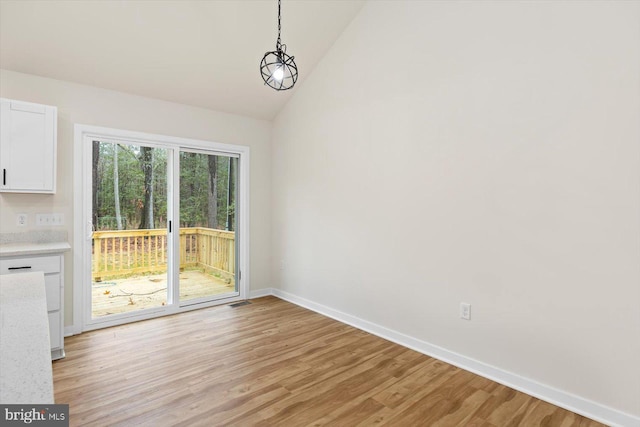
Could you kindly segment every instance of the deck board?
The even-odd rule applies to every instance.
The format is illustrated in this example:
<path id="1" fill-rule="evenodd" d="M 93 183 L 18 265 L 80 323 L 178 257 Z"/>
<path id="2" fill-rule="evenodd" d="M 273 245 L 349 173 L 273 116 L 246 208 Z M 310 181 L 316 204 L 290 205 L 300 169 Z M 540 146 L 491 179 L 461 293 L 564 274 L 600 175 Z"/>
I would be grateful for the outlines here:
<path id="1" fill-rule="evenodd" d="M 92 317 L 98 317 L 110 314 L 117 314 L 161 306 L 167 304 L 167 274 L 155 274 L 153 275 L 141 275 L 128 278 L 113 279 L 92 283 Z M 234 292 L 235 288 L 233 282 L 198 270 L 185 270 L 180 272 L 180 300 L 185 300 L 217 295 Z"/>

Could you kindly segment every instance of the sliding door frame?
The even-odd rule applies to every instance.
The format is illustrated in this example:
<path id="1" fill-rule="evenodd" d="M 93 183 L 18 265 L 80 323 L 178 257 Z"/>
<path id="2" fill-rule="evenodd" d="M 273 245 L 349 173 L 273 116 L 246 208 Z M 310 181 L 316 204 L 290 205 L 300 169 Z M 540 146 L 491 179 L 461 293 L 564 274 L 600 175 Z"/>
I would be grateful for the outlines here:
<path id="1" fill-rule="evenodd" d="M 180 153 L 194 153 L 204 155 L 211 155 L 236 159 L 240 162 L 240 156 L 234 153 L 205 150 L 201 148 L 189 147 L 181 147 L 176 149 L 173 164 L 173 175 L 179 178 L 175 181 L 180 189 L 181 172 Z M 192 299 L 182 300 L 179 298 L 180 290 L 180 286 L 174 286 L 173 289 L 172 301 L 178 301 L 180 306 L 184 307 L 192 305 L 198 305 L 212 297 L 203 297 Z M 180 262 L 179 257 L 174 257 L 176 258 L 173 263 L 174 273 L 173 279 L 179 284 Z M 175 197 L 173 201 L 172 212 L 180 212 L 181 208 L 181 197 Z M 243 233 L 238 224 L 237 217 L 234 226 L 235 239 L 238 241 Z M 235 295 L 240 293 L 239 282 L 236 281 L 240 274 L 238 270 L 234 274 Z M 182 221 L 173 221 L 174 234 L 179 236 Z M 179 253 L 180 249 L 180 238 L 175 238 L 173 244 L 174 253 Z M 235 260 L 239 260 L 239 246 L 235 244 L 234 251 L 234 256 Z M 215 299 L 228 300 L 233 297 L 222 293 L 220 297 L 214 296 Z M 237 201 L 236 206 L 240 206 L 241 201 Z M 240 187 L 238 184 L 236 190 Z M 236 175 L 236 182 L 238 178 Z"/>
<path id="2" fill-rule="evenodd" d="M 89 330 L 213 306 L 246 299 L 250 290 L 249 257 L 249 222 L 249 210 L 250 190 L 249 186 L 250 152 L 249 147 L 176 137 L 87 125 L 74 124 L 74 235 L 73 258 L 73 322 L 72 333 L 76 334 Z M 85 178 L 91 173 L 91 145 L 94 140 L 113 142 L 123 142 L 170 149 L 174 154 L 174 161 L 169 164 L 173 169 L 174 183 L 178 165 L 175 160 L 181 148 L 196 150 L 203 150 L 212 154 L 228 155 L 238 158 L 236 192 L 236 228 L 237 262 L 236 281 L 239 295 L 212 301 L 185 305 L 177 303 L 166 310 L 133 313 L 125 318 L 107 319 L 101 322 L 91 318 L 91 273 L 89 268 L 91 257 L 91 236 L 92 230 L 91 215 L 92 181 Z M 179 202 L 175 195 L 178 190 L 174 185 L 172 191 L 172 206 L 168 210 L 177 212 Z M 168 292 L 178 292 L 177 287 L 173 286 Z M 172 239 L 175 250 L 179 239 Z M 177 273 L 170 268 L 169 273 L 176 277 Z M 170 301 L 178 295 L 169 295 Z"/>

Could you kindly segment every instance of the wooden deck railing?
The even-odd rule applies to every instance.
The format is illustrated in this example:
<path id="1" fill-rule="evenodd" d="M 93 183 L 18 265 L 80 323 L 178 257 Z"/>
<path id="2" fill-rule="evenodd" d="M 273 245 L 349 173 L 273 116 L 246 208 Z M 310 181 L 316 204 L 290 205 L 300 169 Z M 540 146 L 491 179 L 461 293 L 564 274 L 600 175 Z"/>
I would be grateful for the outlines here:
<path id="1" fill-rule="evenodd" d="M 113 277 L 144 273 L 151 274 L 164 272 L 167 268 L 167 257 L 168 249 L 166 229 L 150 229 L 146 230 L 133 230 L 99 231 L 93 232 L 93 241 L 92 276 L 93 280 L 98 281 Z M 180 268 L 196 267 L 209 272 L 216 272 L 226 277 L 233 276 L 235 272 L 235 233 L 227 231 L 198 227 L 180 229 Z"/>

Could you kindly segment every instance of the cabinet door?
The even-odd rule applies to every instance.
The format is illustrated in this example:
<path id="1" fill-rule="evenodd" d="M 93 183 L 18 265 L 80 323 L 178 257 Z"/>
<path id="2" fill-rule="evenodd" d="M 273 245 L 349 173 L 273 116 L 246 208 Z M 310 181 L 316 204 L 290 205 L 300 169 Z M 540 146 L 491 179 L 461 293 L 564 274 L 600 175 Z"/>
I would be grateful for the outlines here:
<path id="1" fill-rule="evenodd" d="M 57 349 L 62 347 L 63 337 L 62 339 L 61 318 L 61 313 L 58 311 L 54 312 L 49 312 L 48 315 L 49 323 L 50 343 L 52 350 Z"/>
<path id="2" fill-rule="evenodd" d="M 56 107 L 2 99 L 0 113 L 1 117 L 0 136 L 0 165 L 2 172 L 0 191 L 18 192 L 55 193 L 56 132 Z"/>

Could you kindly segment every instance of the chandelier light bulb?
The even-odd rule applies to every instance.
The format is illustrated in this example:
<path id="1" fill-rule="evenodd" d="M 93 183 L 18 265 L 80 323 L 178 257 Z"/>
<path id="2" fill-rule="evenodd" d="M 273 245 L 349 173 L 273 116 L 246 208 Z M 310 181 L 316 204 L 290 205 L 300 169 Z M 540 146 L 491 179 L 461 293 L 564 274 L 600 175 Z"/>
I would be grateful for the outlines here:
<path id="1" fill-rule="evenodd" d="M 282 66 L 278 66 L 273 73 L 273 78 L 278 81 L 282 81 L 282 80 L 284 76 L 284 71 Z"/>

